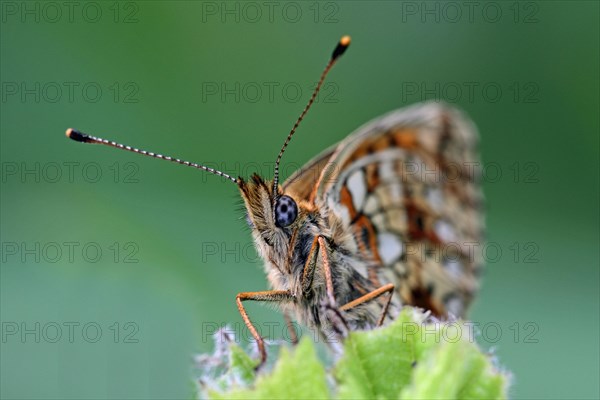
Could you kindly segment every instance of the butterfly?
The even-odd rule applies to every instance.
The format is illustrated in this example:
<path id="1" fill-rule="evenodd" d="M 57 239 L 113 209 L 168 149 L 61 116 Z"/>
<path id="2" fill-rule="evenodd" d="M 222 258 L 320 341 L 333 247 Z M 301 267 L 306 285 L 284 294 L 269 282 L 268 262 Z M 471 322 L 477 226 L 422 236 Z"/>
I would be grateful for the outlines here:
<path id="1" fill-rule="evenodd" d="M 364 125 L 339 143 L 322 152 L 280 185 L 279 166 L 283 155 L 298 126 L 313 103 L 328 72 L 350 44 L 350 37 L 344 36 L 337 45 L 309 101 L 285 141 L 278 155 L 273 179 L 266 179 L 256 174 L 247 179 L 234 177 L 206 166 L 138 149 L 69 129 L 66 135 L 75 141 L 102 144 L 197 168 L 226 178 L 237 185 L 246 210 L 246 217 L 258 252 L 263 260 L 271 290 L 238 293 L 236 303 L 242 318 L 256 342 L 260 356 L 259 366 L 266 362 L 267 354 L 264 341 L 253 324 L 244 306 L 244 301 L 276 302 L 289 322 L 292 317 L 307 326 L 316 328 L 325 338 L 345 330 L 370 329 L 394 319 L 403 305 L 422 307 L 437 316 L 463 316 L 478 289 L 478 277 L 484 262 L 469 245 L 479 243 L 483 235 L 482 194 L 479 182 L 477 135 L 474 125 L 461 111 L 440 103 L 430 102 L 394 111 Z"/>

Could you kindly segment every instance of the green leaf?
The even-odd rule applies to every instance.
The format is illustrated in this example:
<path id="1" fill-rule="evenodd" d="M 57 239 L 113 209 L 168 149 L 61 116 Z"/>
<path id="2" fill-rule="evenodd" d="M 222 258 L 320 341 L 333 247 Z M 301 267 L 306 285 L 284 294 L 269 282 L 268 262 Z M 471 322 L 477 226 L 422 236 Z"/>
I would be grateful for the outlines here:
<path id="1" fill-rule="evenodd" d="M 347 339 L 344 348 L 344 355 L 336 366 L 335 373 L 338 383 L 338 398 L 343 399 L 447 399 L 455 398 L 466 399 L 483 399 L 506 398 L 506 378 L 494 369 L 488 357 L 472 342 L 473 338 L 469 327 L 461 322 L 433 322 L 425 323 L 426 317 L 423 313 L 410 308 L 404 308 L 396 320 L 388 326 L 370 331 L 351 333 Z"/>
<path id="2" fill-rule="evenodd" d="M 387 326 L 369 331 L 351 332 L 343 344 L 343 353 L 331 372 L 329 378 L 322 363 L 318 360 L 313 343 L 306 338 L 291 352 L 286 348 L 281 348 L 279 358 L 272 372 L 261 371 L 256 378 L 254 370 L 255 362 L 237 346 L 230 345 L 229 370 L 209 386 L 216 389 L 208 394 L 215 399 L 321 399 L 335 397 L 343 400 L 350 399 L 506 399 L 508 375 L 497 370 L 492 363 L 489 356 L 481 351 L 474 341 L 470 327 L 462 321 L 440 322 L 429 319 L 427 313 L 405 306 L 399 316 Z M 331 394 L 328 388 L 327 381 L 337 384 Z"/>
<path id="3" fill-rule="evenodd" d="M 268 375 L 262 375 L 257 380 L 254 389 L 236 389 L 225 392 L 211 392 L 210 397 L 214 399 L 295 399 L 301 398 L 320 399 L 329 399 L 330 395 L 327 387 L 325 370 L 317 358 L 314 346 L 308 339 L 303 339 L 292 353 L 283 347 L 279 359 L 272 373 Z"/>
<path id="4" fill-rule="evenodd" d="M 344 354 L 335 368 L 335 374 L 340 384 L 338 394 L 339 399 L 364 399 L 395 398 L 402 388 L 410 382 L 412 370 L 412 365 L 416 358 L 418 344 L 416 338 L 418 331 L 418 326 L 407 312 L 403 312 L 394 323 L 384 328 L 365 332 L 352 332 L 344 343 Z"/>
<path id="5" fill-rule="evenodd" d="M 257 360 L 253 360 L 238 346 L 233 343 L 230 347 L 230 365 L 231 373 L 239 377 L 240 381 L 245 384 L 249 384 L 252 383 L 255 377 L 255 368 L 257 364 Z"/>
<path id="6" fill-rule="evenodd" d="M 506 378 L 492 367 L 490 360 L 474 345 L 464 338 L 460 338 L 456 343 L 444 342 L 433 349 L 415 369 L 412 383 L 402 391 L 400 398 L 405 400 L 414 399 L 502 399 L 506 398 Z"/>
<path id="7" fill-rule="evenodd" d="M 431 342 L 431 336 L 435 345 L 430 347 L 428 351 L 423 352 L 423 357 L 419 359 L 413 374 L 411 384 L 402 391 L 400 398 L 405 399 L 499 399 L 506 398 L 507 377 L 494 368 L 489 357 L 480 350 L 474 341 L 471 328 L 461 321 L 431 323 L 422 325 L 422 340 Z"/>

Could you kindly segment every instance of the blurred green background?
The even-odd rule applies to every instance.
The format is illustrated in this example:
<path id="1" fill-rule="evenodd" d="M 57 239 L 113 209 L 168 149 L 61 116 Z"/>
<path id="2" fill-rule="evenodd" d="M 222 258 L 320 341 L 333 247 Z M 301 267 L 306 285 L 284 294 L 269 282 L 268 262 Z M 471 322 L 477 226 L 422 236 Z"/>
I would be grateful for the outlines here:
<path id="1" fill-rule="evenodd" d="M 268 176 L 282 141 L 302 108 L 337 39 L 343 34 L 352 34 L 353 45 L 331 74 L 321 96 L 283 158 L 285 175 L 371 118 L 388 111 L 426 99 L 443 99 L 466 110 L 480 128 L 482 157 L 487 167 L 485 183 L 489 248 L 482 290 L 470 316 L 482 328 L 480 342 L 497 353 L 500 364 L 513 373 L 512 398 L 599 398 L 598 164 L 599 160 L 599 7 L 596 1 L 500 2 L 215 2 L 1 2 L 1 24 L 1 222 L 1 397 L 7 399 L 192 398 L 192 355 L 213 349 L 210 334 L 216 325 L 229 324 L 243 334 L 234 299 L 236 292 L 268 288 L 244 221 L 236 189 L 219 178 L 125 152 L 77 144 L 63 137 L 68 126 L 136 146 L 208 164 L 245 177 L 255 171 Z M 282 321 L 277 312 L 260 304 L 248 306 L 254 320 L 262 324 Z"/>

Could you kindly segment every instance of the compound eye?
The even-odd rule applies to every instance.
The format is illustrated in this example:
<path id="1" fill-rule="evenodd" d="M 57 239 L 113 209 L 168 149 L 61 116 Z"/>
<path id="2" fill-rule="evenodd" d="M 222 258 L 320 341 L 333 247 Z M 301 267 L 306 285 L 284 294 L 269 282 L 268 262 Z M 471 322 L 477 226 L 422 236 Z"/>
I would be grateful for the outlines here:
<path id="1" fill-rule="evenodd" d="M 285 195 L 278 198 L 275 209 L 275 222 L 277 226 L 282 228 L 287 226 L 293 223 L 297 217 L 298 211 L 297 206 L 295 202 L 291 197 Z"/>

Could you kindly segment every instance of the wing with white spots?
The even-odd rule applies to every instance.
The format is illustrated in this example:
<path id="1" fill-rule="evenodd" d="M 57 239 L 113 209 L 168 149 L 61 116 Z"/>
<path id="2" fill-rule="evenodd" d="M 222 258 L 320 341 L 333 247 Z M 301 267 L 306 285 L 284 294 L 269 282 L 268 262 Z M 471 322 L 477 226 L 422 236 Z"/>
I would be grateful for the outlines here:
<path id="1" fill-rule="evenodd" d="M 439 316 L 449 312 L 458 316 L 463 315 L 477 288 L 477 275 L 482 266 L 481 243 L 483 233 L 482 202 L 479 180 L 480 165 L 477 153 L 477 134 L 474 126 L 460 111 L 438 103 L 426 103 L 390 113 L 363 126 L 338 145 L 334 153 L 327 156 L 327 164 L 320 158 L 320 179 L 312 193 L 313 199 L 319 206 L 328 208 L 352 228 L 361 257 L 369 261 L 379 281 L 395 283 L 402 302 L 429 309 Z"/>

